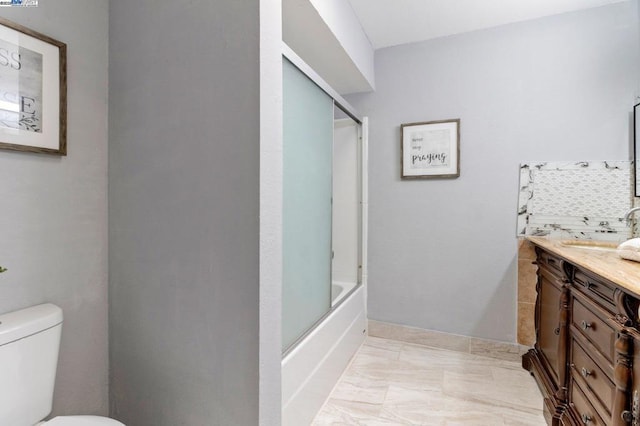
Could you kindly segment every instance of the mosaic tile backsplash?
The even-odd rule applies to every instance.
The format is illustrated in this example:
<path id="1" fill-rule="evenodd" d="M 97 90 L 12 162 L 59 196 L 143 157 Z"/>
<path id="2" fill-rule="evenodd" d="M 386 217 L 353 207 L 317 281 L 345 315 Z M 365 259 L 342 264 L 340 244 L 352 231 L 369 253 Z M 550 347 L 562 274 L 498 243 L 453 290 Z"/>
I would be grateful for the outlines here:
<path id="1" fill-rule="evenodd" d="M 520 165 L 520 187 L 518 211 L 517 236 L 533 235 L 540 236 L 546 235 L 561 238 L 588 239 L 622 241 L 631 238 L 631 229 L 624 220 L 624 214 L 632 207 L 632 163 L 628 161 L 609 162 L 549 162 L 525 163 Z"/>

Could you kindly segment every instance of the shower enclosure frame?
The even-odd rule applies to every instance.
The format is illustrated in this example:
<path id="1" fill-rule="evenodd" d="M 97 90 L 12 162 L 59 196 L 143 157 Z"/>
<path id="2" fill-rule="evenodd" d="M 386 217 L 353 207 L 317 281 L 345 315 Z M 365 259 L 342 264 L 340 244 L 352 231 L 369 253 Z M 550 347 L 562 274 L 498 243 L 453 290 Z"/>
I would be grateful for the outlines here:
<path id="1" fill-rule="evenodd" d="M 294 425 L 310 423 L 350 360 L 364 340 L 366 333 L 366 327 L 367 235 L 367 165 L 368 151 L 367 147 L 368 121 L 366 117 L 360 118 L 354 108 L 347 102 L 289 47 L 282 42 L 282 56 L 304 74 L 333 100 L 334 110 L 338 108 L 354 121 L 358 130 L 357 152 L 358 222 L 357 236 L 358 246 L 357 283 L 335 306 L 330 303 L 329 310 L 322 316 L 305 332 L 283 351 L 282 368 L 282 425 Z M 332 279 L 327 285 L 332 286 Z M 331 244 L 333 250 L 333 238 Z"/>
<path id="2" fill-rule="evenodd" d="M 283 58 L 292 63 L 300 72 L 306 76 L 333 100 L 334 109 L 338 108 L 357 124 L 358 132 L 358 153 L 357 157 L 358 189 L 358 213 L 359 221 L 357 241 L 358 241 L 358 255 L 357 276 L 356 285 L 336 304 L 331 303 L 328 311 L 323 315 L 302 334 L 283 350 L 283 359 L 337 308 L 344 301 L 362 285 L 363 281 L 364 268 L 363 261 L 363 222 L 364 218 L 363 211 L 363 157 L 362 153 L 363 135 L 363 119 L 360 118 L 353 107 L 345 100 L 289 47 L 283 42 Z M 332 277 L 333 276 L 331 263 L 332 259 L 330 256 L 329 263 L 330 261 L 329 269 Z M 331 236 L 331 246 L 333 249 L 333 236 Z M 333 214 L 330 222 L 333 223 Z"/>

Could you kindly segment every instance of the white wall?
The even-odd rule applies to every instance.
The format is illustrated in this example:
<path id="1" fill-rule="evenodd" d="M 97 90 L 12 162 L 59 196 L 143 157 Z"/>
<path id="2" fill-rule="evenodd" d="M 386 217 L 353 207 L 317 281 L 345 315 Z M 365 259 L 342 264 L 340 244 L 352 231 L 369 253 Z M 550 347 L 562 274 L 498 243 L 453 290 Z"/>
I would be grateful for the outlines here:
<path id="1" fill-rule="evenodd" d="M 263 354 L 269 358 L 267 366 L 274 365 L 273 352 L 259 349 L 260 320 L 280 317 L 260 313 L 260 182 L 261 108 L 260 61 L 274 63 L 275 58 L 260 58 L 260 1 L 234 2 L 143 0 L 134 2 L 114 1 L 110 3 L 110 136 L 109 156 L 110 286 L 110 319 L 111 413 L 128 425 L 254 425 L 259 423 L 259 393 L 266 394 L 265 386 L 278 386 L 271 373 L 260 389 L 259 367 Z M 265 424 L 276 424 L 277 415 L 264 408 Z M 267 64 L 274 77 L 278 69 Z M 262 308 L 271 309 L 273 305 L 266 302 Z"/>
<path id="2" fill-rule="evenodd" d="M 260 0 L 260 180 L 260 265 L 259 288 L 260 294 L 259 327 L 262 331 L 259 336 L 259 425 L 276 426 L 281 424 L 282 403 L 281 394 L 282 329 L 281 325 L 282 309 L 282 226 L 283 206 L 282 202 L 283 188 L 283 108 L 282 25 L 282 5 L 280 0 Z"/>
<path id="3" fill-rule="evenodd" d="M 67 43 L 68 101 L 68 155 L 63 157 L 6 151 L 0 151 L 0 265 L 7 267 L 9 271 L 0 275 L 0 313 L 46 302 L 55 303 L 64 310 L 64 322 L 53 410 L 53 414 L 106 414 L 108 409 L 107 308 L 107 147 L 108 63 L 108 0 L 57 0 L 41 2 L 37 8 L 0 8 L 0 16 Z"/>
<path id="4" fill-rule="evenodd" d="M 360 113 L 370 118 L 370 160 L 369 315 L 371 319 L 503 341 L 515 342 L 517 257 L 515 233 L 519 162 L 531 160 L 620 160 L 629 159 L 630 129 L 629 120 L 640 71 L 637 1 L 618 4 L 409 45 L 376 51 L 376 92 L 347 97 Z M 400 123 L 461 118 L 461 175 L 459 179 L 401 181 L 399 151 Z"/>
<path id="5" fill-rule="evenodd" d="M 318 12 L 322 19 L 330 29 L 340 43 L 341 46 L 351 59 L 356 67 L 368 83 L 371 88 L 375 87 L 374 56 L 374 50 L 358 19 L 358 18 L 348 0 L 308 0 Z M 333 58 L 327 58 L 331 63 Z"/>
<path id="6" fill-rule="evenodd" d="M 340 94 L 370 91 L 374 86 L 374 51 L 350 5 L 347 0 L 282 0 L 282 40 L 333 88 Z"/>

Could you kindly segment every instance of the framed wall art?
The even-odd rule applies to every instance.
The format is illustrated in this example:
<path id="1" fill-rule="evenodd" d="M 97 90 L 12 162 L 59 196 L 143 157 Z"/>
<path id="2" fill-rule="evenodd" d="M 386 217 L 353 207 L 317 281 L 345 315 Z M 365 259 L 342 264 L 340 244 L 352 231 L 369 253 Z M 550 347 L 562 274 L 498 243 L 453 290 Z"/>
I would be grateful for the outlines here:
<path id="1" fill-rule="evenodd" d="M 447 120 L 401 124 L 401 179 L 456 178 L 460 176 L 459 144 L 460 140 L 460 119 L 454 119 Z"/>
<path id="2" fill-rule="evenodd" d="M 10 21 L 0 18 L 0 148 L 4 149 L 61 155 L 67 155 L 66 135 L 66 44 Z"/>

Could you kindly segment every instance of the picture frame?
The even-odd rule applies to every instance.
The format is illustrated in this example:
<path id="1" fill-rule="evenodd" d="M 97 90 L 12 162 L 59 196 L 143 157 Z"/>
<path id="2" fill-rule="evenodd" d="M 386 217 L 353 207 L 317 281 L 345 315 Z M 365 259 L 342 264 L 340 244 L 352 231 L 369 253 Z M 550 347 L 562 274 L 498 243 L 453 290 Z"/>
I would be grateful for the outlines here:
<path id="1" fill-rule="evenodd" d="M 634 153 L 634 193 L 635 197 L 640 197 L 640 168 L 638 166 L 640 159 L 640 139 L 640 102 L 634 106 L 633 113 L 633 121 L 634 125 L 633 129 Z"/>
<path id="2" fill-rule="evenodd" d="M 0 17 L 0 149 L 50 154 L 63 156 L 67 155 L 67 99 L 66 64 L 66 44 L 50 37 Z"/>
<path id="3" fill-rule="evenodd" d="M 446 178 L 456 178 L 460 176 L 460 119 L 448 119 L 448 120 L 408 123 L 401 125 L 401 179 L 423 179 Z"/>

